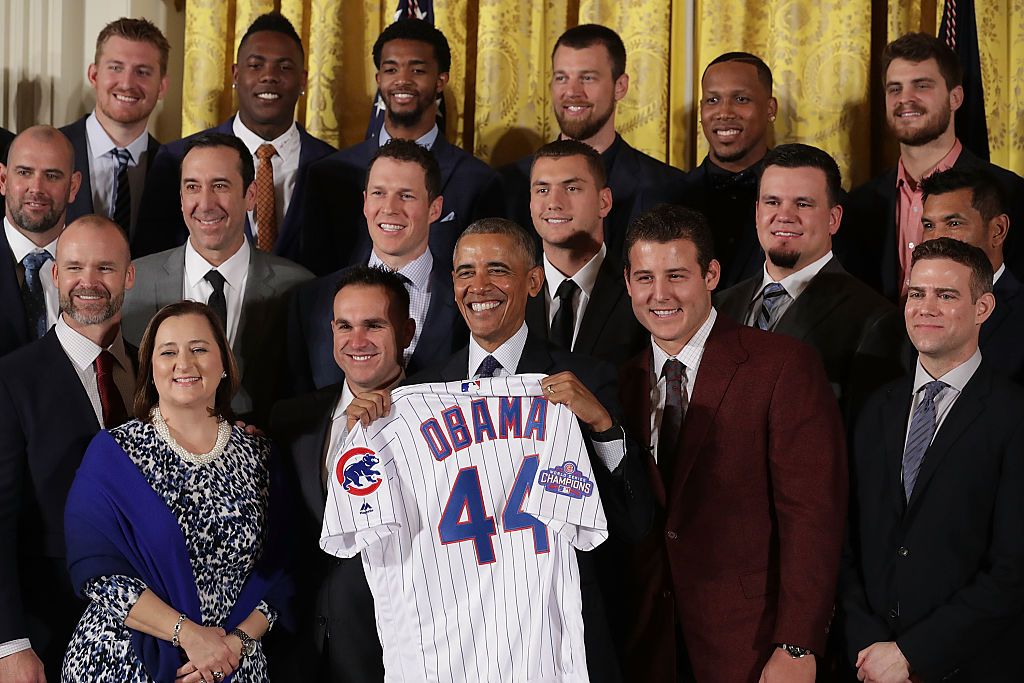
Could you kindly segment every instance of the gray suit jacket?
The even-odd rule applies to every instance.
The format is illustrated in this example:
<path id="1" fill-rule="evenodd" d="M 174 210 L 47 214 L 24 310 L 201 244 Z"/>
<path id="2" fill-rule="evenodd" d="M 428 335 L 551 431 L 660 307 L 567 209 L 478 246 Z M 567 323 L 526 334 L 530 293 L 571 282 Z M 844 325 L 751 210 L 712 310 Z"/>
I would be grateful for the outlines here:
<path id="1" fill-rule="evenodd" d="M 281 257 L 252 248 L 249 268 L 238 329 L 232 349 L 239 369 L 241 385 L 231 404 L 238 417 L 264 427 L 280 385 L 281 371 L 285 364 L 288 295 L 293 287 L 312 278 L 312 274 L 301 266 Z M 135 260 L 136 285 L 127 292 L 122 312 L 122 328 L 124 339 L 138 346 L 149 321 L 162 306 L 182 300 L 184 271 L 184 245 Z"/>

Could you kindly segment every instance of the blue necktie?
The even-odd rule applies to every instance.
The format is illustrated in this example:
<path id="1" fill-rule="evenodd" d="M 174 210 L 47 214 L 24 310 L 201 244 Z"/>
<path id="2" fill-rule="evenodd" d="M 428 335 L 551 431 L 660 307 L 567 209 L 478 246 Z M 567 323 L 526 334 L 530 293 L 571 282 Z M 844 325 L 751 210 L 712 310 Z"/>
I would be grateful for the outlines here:
<path id="1" fill-rule="evenodd" d="M 786 290 L 781 284 L 772 282 L 765 286 L 762 293 L 762 306 L 756 322 L 757 327 L 762 330 L 769 330 L 772 315 L 777 305 L 783 301 L 782 297 L 787 294 Z"/>
<path id="2" fill-rule="evenodd" d="M 115 149 L 111 151 L 118 164 L 114 199 L 111 216 L 112 220 L 121 226 L 127 235 L 130 229 L 131 215 L 131 204 L 130 191 L 127 170 L 132 154 L 126 149 Z"/>
<path id="3" fill-rule="evenodd" d="M 480 365 L 475 376 L 482 378 L 490 378 L 495 376 L 496 371 L 502 367 L 500 363 L 491 355 L 487 355 L 480 364 Z"/>
<path id="4" fill-rule="evenodd" d="M 947 383 L 935 380 L 924 385 L 924 397 L 915 410 L 909 427 L 907 441 L 903 457 L 903 481 L 906 500 L 910 500 L 925 455 L 930 445 L 936 429 L 936 407 L 934 401 L 938 394 L 944 389 L 948 387 Z"/>
<path id="5" fill-rule="evenodd" d="M 41 270 L 46 262 L 52 260 L 52 256 L 46 250 L 30 252 L 21 260 L 24 270 L 24 282 L 22 290 L 22 297 L 30 335 L 35 339 L 41 338 L 48 330 L 46 305 L 41 277 Z"/>

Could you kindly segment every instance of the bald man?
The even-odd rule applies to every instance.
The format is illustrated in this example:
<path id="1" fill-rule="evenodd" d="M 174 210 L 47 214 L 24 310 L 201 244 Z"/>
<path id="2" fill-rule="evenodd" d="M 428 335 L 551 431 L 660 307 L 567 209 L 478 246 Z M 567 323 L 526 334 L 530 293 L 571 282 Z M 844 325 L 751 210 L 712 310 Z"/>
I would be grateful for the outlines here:
<path id="1" fill-rule="evenodd" d="M 0 164 L 0 192 L 5 198 L 4 237 L 0 244 L 0 357 L 40 337 L 56 323 L 59 307 L 56 287 L 49 276 L 57 239 L 64 227 L 67 207 L 77 194 L 81 180 L 80 173 L 74 171 L 74 152 L 71 144 L 61 132 L 49 126 L 34 126 L 18 134 L 10 147 L 6 164 Z"/>
<path id="2" fill-rule="evenodd" d="M 0 546 L 5 550 L 0 555 L 0 683 L 59 680 L 62 659 L 73 630 L 85 606 L 74 595 L 64 560 L 63 512 L 66 496 L 89 441 L 102 428 L 112 428 L 125 421 L 134 389 L 136 350 L 125 345 L 119 328 L 124 292 L 135 284 L 127 240 L 121 229 L 109 219 L 90 214 L 70 224 L 57 241 L 54 262 L 44 274 L 58 292 L 60 314 L 55 324 L 45 335 L 0 359 Z"/>

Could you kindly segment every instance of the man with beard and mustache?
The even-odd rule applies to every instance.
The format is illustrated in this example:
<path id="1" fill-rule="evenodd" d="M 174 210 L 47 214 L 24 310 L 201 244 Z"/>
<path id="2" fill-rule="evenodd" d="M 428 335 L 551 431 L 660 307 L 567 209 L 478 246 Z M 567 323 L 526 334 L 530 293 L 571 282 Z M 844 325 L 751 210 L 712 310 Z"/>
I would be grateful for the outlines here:
<path id="1" fill-rule="evenodd" d="M 375 151 L 393 137 L 412 140 L 431 151 L 441 170 L 441 192 L 444 208 L 439 218 L 431 223 L 429 243 L 432 252 L 444 261 L 453 253 L 455 244 L 465 227 L 478 218 L 497 215 L 503 205 L 501 184 L 495 172 L 468 152 L 447 141 L 437 122 L 437 110 L 449 77 L 451 51 L 444 33 L 428 23 L 417 19 L 402 19 L 390 25 L 380 34 L 373 47 L 376 80 L 385 109 L 383 126 L 366 140 L 329 156 L 311 167 L 306 194 L 308 218 L 303 227 L 301 261 L 319 275 L 325 275 L 346 266 L 358 263 L 371 247 L 370 235 L 362 209 L 366 176 Z"/>
<path id="2" fill-rule="evenodd" d="M 256 18 L 239 41 L 236 63 L 232 67 L 232 87 L 237 93 L 238 112 L 220 125 L 186 138 L 163 145 L 157 155 L 147 188 L 141 223 L 132 240 L 133 256 L 140 257 L 182 245 L 190 235 L 179 206 L 179 169 L 190 140 L 205 133 L 222 133 L 237 136 L 249 151 L 256 167 L 256 206 L 248 211 L 245 226 L 246 237 L 260 250 L 298 261 L 300 228 L 305 222 L 304 187 L 308 170 L 314 162 L 335 151 L 331 145 L 307 133 L 294 119 L 296 105 L 306 86 L 305 54 L 300 37 L 289 20 L 278 12 L 269 12 Z"/>
<path id="3" fill-rule="evenodd" d="M 61 315 L 49 333 L 0 360 L 0 542 L 6 551 L 0 554 L 0 681 L 59 681 L 62 660 L 73 630 L 86 605 L 75 596 L 65 565 L 63 510 L 68 491 L 87 445 L 100 428 L 112 429 L 126 420 L 134 389 L 136 350 L 124 343 L 120 331 L 120 311 L 126 289 L 132 288 L 134 277 L 127 240 L 120 227 L 105 217 L 88 215 L 70 224 L 57 241 L 56 262 L 45 273 L 59 291 Z"/>
<path id="4" fill-rule="evenodd" d="M 41 337 L 56 321 L 58 314 L 58 291 L 47 274 L 55 252 L 57 238 L 64 229 L 66 209 L 79 190 L 81 174 L 73 170 L 74 152 L 68 139 L 56 129 L 48 126 L 36 126 L 24 130 L 11 145 L 7 164 L 0 166 L 0 191 L 5 197 L 4 233 L 0 250 L 0 356 Z"/>
<path id="5" fill-rule="evenodd" d="M 146 19 L 121 18 L 106 25 L 98 34 L 94 62 L 88 66 L 88 79 L 95 92 L 96 104 L 93 112 L 61 129 L 75 148 L 75 169 L 82 174 L 82 189 L 68 208 L 68 223 L 80 216 L 95 213 L 110 217 L 130 235 L 134 232 L 141 204 L 144 186 L 160 143 L 147 132 L 148 121 L 159 100 L 163 98 L 168 85 L 167 70 L 169 43 L 159 29 Z"/>
<path id="6" fill-rule="evenodd" d="M 557 40 L 552 53 L 551 100 L 560 131 L 559 139 L 579 140 L 591 146 L 601 154 L 613 200 L 612 208 L 604 221 L 604 240 L 610 254 L 621 259 L 624 236 L 629 220 L 638 212 L 634 206 L 643 188 L 660 183 L 681 183 L 685 173 L 632 148 L 615 129 L 616 105 L 628 94 L 629 78 L 626 69 L 626 49 L 619 35 L 607 27 L 595 24 L 584 24 L 567 30 Z M 530 175 L 534 155 L 529 155 L 500 170 L 506 193 L 506 217 L 524 226 L 532 225 L 530 206 Z"/>
<path id="7" fill-rule="evenodd" d="M 838 202 L 842 190 L 840 171 L 834 159 L 821 149 L 801 144 L 785 144 L 772 149 L 764 158 L 757 192 L 756 225 L 760 244 L 767 256 L 761 273 L 717 294 L 715 301 L 716 309 L 740 323 L 794 337 L 815 348 L 822 358 L 827 375 L 841 405 L 849 415 L 872 390 L 903 373 L 899 359 L 903 325 L 892 303 L 846 272 L 832 253 L 832 238 L 840 227 L 844 211 Z"/>
<path id="8" fill-rule="evenodd" d="M 1024 218 L 1024 179 L 1011 172 L 982 160 L 963 147 L 954 131 L 954 114 L 963 102 L 962 69 L 956 54 L 938 38 L 922 33 L 909 33 L 888 44 L 882 56 L 885 90 L 886 125 L 900 145 L 900 158 L 897 166 L 852 191 L 844 203 L 849 227 L 836 244 L 836 253 L 850 271 L 894 301 L 905 296 L 912 251 L 922 240 L 922 193 L 920 182 L 931 174 L 951 168 L 968 171 L 985 170 L 992 174 L 1013 202 L 1008 208 L 1011 224 L 1019 224 Z M 1020 273 L 1024 249 L 1017 250 L 1012 239 L 1006 245 L 1006 261 Z"/>

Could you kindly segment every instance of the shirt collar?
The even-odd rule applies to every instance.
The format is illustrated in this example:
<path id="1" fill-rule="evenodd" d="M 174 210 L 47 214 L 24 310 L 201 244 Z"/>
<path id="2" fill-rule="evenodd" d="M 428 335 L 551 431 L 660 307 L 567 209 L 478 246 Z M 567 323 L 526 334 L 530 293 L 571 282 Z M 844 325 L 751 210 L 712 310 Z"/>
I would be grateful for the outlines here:
<path id="1" fill-rule="evenodd" d="M 959 139 L 955 139 L 953 145 L 948 153 L 929 171 L 921 178 L 914 182 L 914 186 L 918 188 L 916 191 L 920 192 L 919 185 L 920 181 L 938 172 L 948 170 L 954 165 L 961 153 L 963 148 Z M 901 156 L 898 163 L 896 184 L 898 189 L 906 185 L 908 189 L 911 187 L 909 180 L 911 180 L 906 170 Z"/>
<path id="2" fill-rule="evenodd" d="M 62 348 L 75 365 L 83 371 L 93 365 L 103 349 L 92 341 L 74 329 L 65 320 L 61 314 L 57 319 L 54 329 Z M 122 368 L 131 371 L 132 367 L 128 357 L 120 331 L 120 329 L 112 343 L 107 349 Z"/>
<path id="3" fill-rule="evenodd" d="M 596 283 L 598 273 L 607 253 L 606 245 L 602 244 L 600 250 L 590 260 L 572 276 L 567 278 L 573 280 L 583 293 L 589 298 Z M 567 276 L 551 263 L 546 254 L 543 254 L 543 263 L 549 296 L 553 297 L 556 289 Z"/>
<path id="4" fill-rule="evenodd" d="M 833 254 L 830 249 L 827 253 L 812 263 L 780 280 L 778 284 L 782 285 L 788 295 L 795 301 L 824 266 L 832 259 Z M 775 281 L 767 272 L 767 262 L 764 263 L 761 287 L 755 292 L 753 301 L 759 297 L 767 285 Z"/>
<path id="5" fill-rule="evenodd" d="M 717 310 L 712 307 L 707 318 L 687 342 L 678 354 L 671 356 L 660 347 L 652 337 L 652 369 L 655 373 L 656 379 L 661 377 L 664 364 L 671 358 L 675 358 L 681 361 L 691 371 L 696 370 L 702 356 L 705 344 L 717 318 Z"/>
<path id="6" fill-rule="evenodd" d="M 11 224 L 5 215 L 3 221 L 5 234 L 16 263 L 20 263 L 27 254 L 41 250 L 38 246 Z M 41 249 L 46 250 L 55 260 L 57 240 L 55 239 Z"/>
<path id="7" fill-rule="evenodd" d="M 434 126 L 426 133 L 415 141 L 419 145 L 429 150 L 431 150 L 439 134 L 439 129 L 435 121 Z M 379 146 L 382 146 L 392 139 L 390 135 L 386 130 L 386 126 L 382 123 L 381 129 L 378 138 Z"/>
<path id="8" fill-rule="evenodd" d="M 232 130 L 235 136 L 240 139 L 252 155 L 256 154 L 257 149 L 263 144 L 268 143 L 274 146 L 276 154 L 286 160 L 290 158 L 297 159 L 301 146 L 301 142 L 297 124 L 293 122 L 291 126 L 281 135 L 273 140 L 265 140 L 247 128 L 241 120 L 237 113 L 232 124 Z"/>
<path id="9" fill-rule="evenodd" d="M 970 359 L 938 378 L 934 378 L 923 368 L 919 356 L 917 361 L 914 382 L 914 394 L 916 395 L 927 383 L 937 379 L 947 384 L 958 392 L 962 392 L 966 385 L 973 376 L 980 365 L 982 359 L 980 349 L 977 349 Z"/>
<path id="10" fill-rule="evenodd" d="M 510 374 L 515 374 L 528 338 L 528 329 L 524 320 L 518 331 L 503 343 L 494 352 L 489 353 L 480 346 L 472 335 L 470 336 L 469 349 L 469 365 L 467 377 L 472 377 L 486 356 L 491 355 L 497 360 L 505 371 Z"/>
<path id="11" fill-rule="evenodd" d="M 189 238 L 185 245 L 185 279 L 189 288 L 195 287 L 211 269 L 216 269 L 233 289 L 240 290 L 247 274 L 249 265 L 251 248 L 247 240 L 244 240 L 239 250 L 219 266 L 213 266 L 195 250 Z"/>
<path id="12" fill-rule="evenodd" d="M 99 122 L 94 112 L 86 118 L 86 129 L 88 140 L 88 147 L 93 158 L 99 158 L 110 154 L 117 146 Z M 133 163 L 136 165 L 148 148 L 148 130 L 143 130 L 141 134 L 126 147 L 130 154 Z"/>
<path id="13" fill-rule="evenodd" d="M 1005 262 L 993 273 L 993 286 L 997 282 L 1004 272 L 1005 272 L 1006 268 Z"/>
<path id="14" fill-rule="evenodd" d="M 347 380 L 342 381 L 342 389 L 339 398 L 332 416 L 332 421 L 337 421 L 345 416 L 345 411 L 355 397 L 354 393 L 349 386 Z M 407 377 L 403 369 L 398 375 L 394 382 L 386 387 L 388 389 L 393 389 L 400 385 Z"/>
<path id="15" fill-rule="evenodd" d="M 420 256 L 406 264 L 395 272 L 408 278 L 416 290 L 427 290 L 433 266 L 433 260 L 431 252 L 428 247 Z M 375 250 L 372 250 L 368 263 L 370 267 L 382 267 L 388 270 L 393 270 L 380 259 Z"/>

